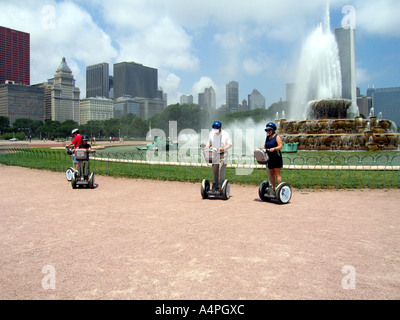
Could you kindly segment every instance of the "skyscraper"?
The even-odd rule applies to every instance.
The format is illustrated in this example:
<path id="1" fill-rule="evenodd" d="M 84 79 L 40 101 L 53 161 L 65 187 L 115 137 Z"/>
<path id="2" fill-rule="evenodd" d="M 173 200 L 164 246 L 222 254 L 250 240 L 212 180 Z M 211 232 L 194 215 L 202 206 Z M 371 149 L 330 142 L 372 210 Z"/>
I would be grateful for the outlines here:
<path id="1" fill-rule="evenodd" d="M 394 121 L 398 127 L 400 124 L 400 87 L 392 87 L 390 88 L 368 88 L 367 95 L 372 98 L 372 105 L 374 109 L 374 114 L 377 118 L 381 111 L 383 119 L 388 119 Z"/>
<path id="2" fill-rule="evenodd" d="M 39 87 L 29 86 L 22 84 L 13 84 L 0 84 L 0 116 L 8 117 L 10 126 L 14 123 L 17 118 L 27 118 L 33 120 L 37 120 L 44 121 L 44 89 Z"/>
<path id="3" fill-rule="evenodd" d="M 265 97 L 256 89 L 254 89 L 252 93 L 248 95 L 248 99 L 249 109 L 252 110 L 260 108 L 265 109 Z"/>
<path id="4" fill-rule="evenodd" d="M 109 63 L 101 63 L 93 65 L 87 66 L 86 71 L 86 98 L 93 97 L 102 97 L 109 98 L 110 87 L 109 70 Z"/>
<path id="5" fill-rule="evenodd" d="M 188 94 L 184 94 L 186 95 L 181 95 L 180 99 L 180 103 L 181 105 L 186 104 L 193 104 L 193 96 Z"/>
<path id="6" fill-rule="evenodd" d="M 357 99 L 356 78 L 356 63 L 355 40 L 355 29 L 350 27 L 336 27 L 335 32 L 336 40 L 338 45 L 342 79 L 342 98 L 351 100 L 356 103 Z"/>
<path id="7" fill-rule="evenodd" d="M 0 26 L 0 84 L 4 84 L 8 80 L 23 84 L 30 85 L 30 34 L 23 32 L 3 27 Z"/>
<path id="8" fill-rule="evenodd" d="M 67 63 L 65 58 L 63 57 L 60 65 L 56 71 L 54 78 L 54 83 L 51 90 L 51 96 L 52 120 L 55 121 L 63 122 L 66 120 L 73 120 L 79 123 L 79 115 L 80 92 L 79 88 L 75 87 L 75 81 L 72 72 Z"/>
<path id="9" fill-rule="evenodd" d="M 207 88 L 205 88 L 204 93 L 199 93 L 198 96 L 198 103 L 201 108 L 208 111 L 211 116 L 216 110 L 216 95 L 214 89 L 211 87 Z"/>
<path id="10" fill-rule="evenodd" d="M 158 98 L 163 99 L 162 94 L 158 89 L 158 70 L 154 68 L 146 67 L 141 64 L 130 62 L 123 62 L 114 64 L 114 100 L 125 95 L 129 95 L 133 97 L 149 98 L 151 99 Z"/>
<path id="11" fill-rule="evenodd" d="M 230 83 L 226 85 L 226 105 L 229 111 L 231 112 L 238 111 L 239 101 L 239 83 L 235 81 L 231 81 Z"/>

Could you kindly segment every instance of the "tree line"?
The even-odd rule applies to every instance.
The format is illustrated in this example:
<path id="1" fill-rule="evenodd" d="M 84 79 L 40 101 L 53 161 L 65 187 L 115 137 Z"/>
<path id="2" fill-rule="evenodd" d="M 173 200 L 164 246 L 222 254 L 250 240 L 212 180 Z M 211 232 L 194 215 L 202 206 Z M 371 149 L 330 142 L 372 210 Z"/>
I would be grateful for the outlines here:
<path id="1" fill-rule="evenodd" d="M 169 121 L 177 121 L 178 133 L 183 129 L 189 128 L 199 132 L 204 128 L 210 128 L 213 121 L 218 120 L 225 124 L 244 119 L 251 118 L 254 122 L 267 121 L 267 119 L 274 119 L 276 112 L 282 110 L 282 102 L 271 105 L 269 109 L 259 109 L 222 114 L 218 114 L 210 115 L 208 111 L 201 109 L 199 105 L 195 104 L 176 104 L 168 106 L 164 111 L 153 116 L 152 118 L 145 120 L 135 115 L 130 113 L 119 119 L 113 118 L 106 120 L 98 120 L 90 121 L 84 125 L 80 125 L 72 120 L 67 120 L 63 122 L 48 120 L 43 121 L 24 118 L 18 118 L 10 127 L 8 118 L 0 115 L 0 137 L 7 140 L 14 137 L 20 140 L 29 139 L 44 139 L 48 140 L 59 139 L 68 139 L 71 135 L 71 131 L 75 128 L 79 128 L 80 132 L 96 139 L 107 139 L 110 137 L 123 137 L 126 139 L 141 139 L 145 138 L 150 128 L 156 128 L 168 133 L 169 127 Z"/>

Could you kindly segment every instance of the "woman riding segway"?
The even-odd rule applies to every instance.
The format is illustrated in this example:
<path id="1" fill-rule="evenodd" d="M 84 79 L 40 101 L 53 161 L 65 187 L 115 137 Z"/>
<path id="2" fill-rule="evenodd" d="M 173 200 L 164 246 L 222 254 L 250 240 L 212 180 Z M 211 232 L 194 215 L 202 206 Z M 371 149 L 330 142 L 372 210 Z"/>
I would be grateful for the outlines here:
<path id="1" fill-rule="evenodd" d="M 270 122 L 266 126 L 267 137 L 264 146 L 264 148 L 255 150 L 254 154 L 257 161 L 260 164 L 266 165 L 267 168 L 268 180 L 262 182 L 258 191 L 260 199 L 264 201 L 276 200 L 281 204 L 286 204 L 290 201 L 292 193 L 290 185 L 286 182 L 282 182 L 281 174 L 281 170 L 283 166 L 283 161 L 281 151 L 283 144 L 281 137 L 276 132 L 277 128 L 274 123 Z"/>
<path id="2" fill-rule="evenodd" d="M 283 147 L 283 143 L 281 137 L 276 133 L 277 127 L 273 122 L 267 123 L 265 131 L 267 132 L 267 135 L 264 147 L 267 151 L 268 156 L 269 158 L 268 167 L 270 174 L 271 178 L 271 182 L 273 190 L 275 190 L 276 186 L 282 182 L 281 174 L 281 170 L 283 166 L 283 162 L 281 150 Z"/>

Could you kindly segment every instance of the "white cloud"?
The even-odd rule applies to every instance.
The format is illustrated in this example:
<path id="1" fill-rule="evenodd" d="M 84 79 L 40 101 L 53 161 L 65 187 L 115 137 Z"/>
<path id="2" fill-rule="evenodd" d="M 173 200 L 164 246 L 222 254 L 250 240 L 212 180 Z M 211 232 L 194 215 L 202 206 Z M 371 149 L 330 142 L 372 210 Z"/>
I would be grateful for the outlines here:
<path id="1" fill-rule="evenodd" d="M 31 51 L 31 83 L 39 83 L 53 77 L 61 61 L 62 57 L 66 57 L 68 63 L 81 89 L 81 93 L 85 91 L 85 65 L 102 62 L 108 62 L 115 57 L 117 52 L 112 46 L 110 37 L 94 23 L 89 13 L 77 5 L 71 2 L 35 1 L 1 2 L 2 14 L 0 18 L 0 25 L 30 33 Z"/>
<path id="2" fill-rule="evenodd" d="M 199 93 L 204 93 L 204 89 L 212 87 L 214 89 L 216 96 L 216 107 L 219 108 L 225 101 L 225 85 L 218 85 L 214 82 L 212 78 L 206 76 L 202 76 L 193 86 L 191 92 L 194 98 L 194 101 L 197 102 Z"/>
<path id="3" fill-rule="evenodd" d="M 158 70 L 159 82 L 159 86 L 163 88 L 163 92 L 168 94 L 167 99 L 168 105 L 173 104 L 179 103 L 180 99 L 179 99 L 182 94 L 179 91 L 180 84 L 181 80 L 178 76 L 173 73 L 171 73 L 166 70 Z"/>
<path id="4" fill-rule="evenodd" d="M 400 11 L 400 1 L 396 0 L 389 0 L 373 1 L 365 0 L 356 2 L 356 27 L 364 30 L 371 34 L 373 34 L 388 37 L 400 37 L 400 20 L 398 16 Z"/>
<path id="5" fill-rule="evenodd" d="M 191 37 L 180 27 L 172 22 L 170 18 L 166 17 L 156 22 L 153 26 L 127 36 L 121 37 L 117 36 L 116 40 L 119 44 L 120 48 L 120 53 L 117 59 L 120 61 L 139 61 L 145 65 L 157 68 L 161 67 L 166 68 L 170 68 L 180 70 L 194 70 L 198 68 L 199 63 L 199 59 L 191 53 Z"/>
<path id="6" fill-rule="evenodd" d="M 192 88 L 198 87 L 202 83 L 213 86 L 217 94 L 217 106 L 225 100 L 225 84 L 231 80 L 240 80 L 240 88 L 252 86 L 243 90 L 265 87 L 264 95 L 273 100 L 277 90 L 271 90 L 272 85 L 285 87 L 285 82 L 292 71 L 290 67 L 295 61 L 302 41 L 324 17 L 326 1 L 262 0 L 204 0 L 200 2 L 181 0 L 86 0 L 22 0 L 16 1 L 0 0 L 0 25 L 31 33 L 31 82 L 36 83 L 52 77 L 61 60 L 65 56 L 81 91 L 85 92 L 85 65 L 103 62 L 110 63 L 110 73 L 114 62 L 131 61 L 159 69 L 159 82 L 169 97 L 169 102 L 179 101 L 180 91 L 189 91 L 192 85 L 181 79 L 181 72 L 193 79 L 201 78 Z M 400 23 L 395 14 L 400 11 L 400 0 L 330 0 L 330 7 L 335 9 L 336 16 L 340 18 L 340 9 L 345 5 L 353 5 L 356 9 L 358 29 L 366 35 L 400 36 Z M 361 69 L 359 80 L 366 78 L 367 73 Z M 54 8 L 55 18 L 51 19 L 51 8 Z M 227 82 L 215 84 L 212 79 Z M 198 90 L 192 95 L 197 99 Z M 249 74 L 252 78 L 247 82 Z"/>

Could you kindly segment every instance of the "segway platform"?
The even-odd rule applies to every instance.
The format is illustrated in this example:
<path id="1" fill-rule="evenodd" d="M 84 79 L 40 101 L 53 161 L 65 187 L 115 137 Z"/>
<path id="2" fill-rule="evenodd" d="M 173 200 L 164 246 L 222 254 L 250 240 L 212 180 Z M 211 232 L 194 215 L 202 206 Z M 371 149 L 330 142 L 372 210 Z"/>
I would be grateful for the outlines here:
<path id="1" fill-rule="evenodd" d="M 221 188 L 217 188 L 213 190 L 210 186 L 210 181 L 206 179 L 205 178 L 202 182 L 201 187 L 201 195 L 203 199 L 211 198 L 211 197 L 215 198 L 219 198 L 224 200 L 228 200 L 230 197 L 230 185 L 228 180 L 224 180 L 224 181 Z"/>

